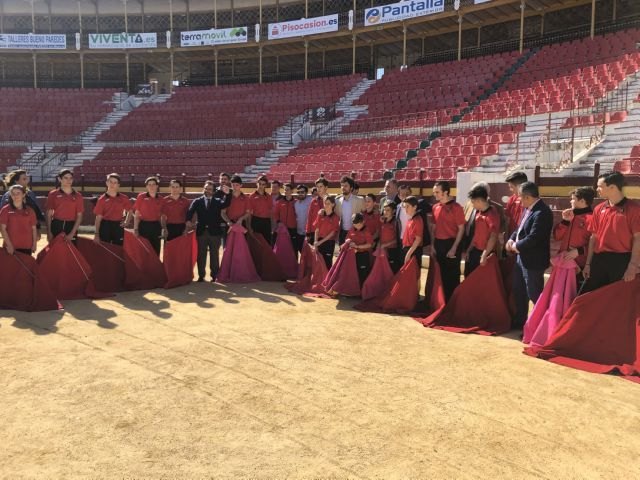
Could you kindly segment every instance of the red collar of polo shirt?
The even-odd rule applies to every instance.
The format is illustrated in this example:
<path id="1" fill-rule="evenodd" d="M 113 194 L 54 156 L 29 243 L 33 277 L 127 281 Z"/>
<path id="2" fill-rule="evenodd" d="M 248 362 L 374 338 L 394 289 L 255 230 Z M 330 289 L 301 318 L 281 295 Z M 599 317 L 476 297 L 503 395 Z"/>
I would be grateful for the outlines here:
<path id="1" fill-rule="evenodd" d="M 66 195 L 75 196 L 76 194 L 75 188 L 74 190 L 73 187 L 70 194 L 66 194 L 62 189 L 62 188 L 58 187 L 60 188 L 57 189 L 59 194 L 64 195 Z"/>
<path id="2" fill-rule="evenodd" d="M 618 213 L 624 213 L 624 208 L 626 205 L 628 201 L 627 197 L 623 197 L 623 199 L 619 202 L 615 204 L 611 205 L 609 201 L 608 200 L 603 203 L 602 212 L 606 211 L 607 209 L 614 208 L 616 209 Z"/>

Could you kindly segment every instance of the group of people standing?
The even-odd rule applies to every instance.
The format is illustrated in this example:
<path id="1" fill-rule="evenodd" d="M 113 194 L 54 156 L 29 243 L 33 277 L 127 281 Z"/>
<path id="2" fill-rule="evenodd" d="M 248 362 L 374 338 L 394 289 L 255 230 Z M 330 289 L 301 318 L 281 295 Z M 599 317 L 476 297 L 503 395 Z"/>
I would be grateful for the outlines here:
<path id="1" fill-rule="evenodd" d="M 168 196 L 160 196 L 158 177 L 146 178 L 146 189 L 132 201 L 120 191 L 120 176 L 114 172 L 106 177 L 106 191 L 95 201 L 95 244 L 123 246 L 127 224 L 135 237 L 146 239 L 154 253 L 159 256 L 163 239 L 168 242 L 194 232 L 197 245 L 198 282 L 205 281 L 208 256 L 211 282 L 219 278 L 221 266 L 219 253 L 233 231 L 260 238 L 269 256 L 278 249 L 278 236 L 287 237 L 295 265 L 305 263 L 305 251 L 318 255 L 326 275 L 334 280 L 340 269 L 349 269 L 361 289 L 366 283 L 374 262 L 385 262 L 384 267 L 396 275 L 414 261 L 418 273 L 417 292 L 421 292 L 419 271 L 424 253 L 430 256 L 429 278 L 425 290 L 428 317 L 419 320 L 427 326 L 497 334 L 512 329 L 525 329 L 525 340 L 533 337 L 540 346 L 555 330 L 547 325 L 542 343 L 539 334 L 527 332 L 535 316 L 535 328 L 547 321 L 552 307 L 550 290 L 558 287 L 544 281 L 545 273 L 551 264 L 553 273 L 566 268 L 575 291 L 567 294 L 562 311 L 555 312 L 558 320 L 577 296 L 603 288 L 617 282 L 633 283 L 640 271 L 640 205 L 624 195 L 625 176 L 615 171 L 600 174 L 596 189 L 581 186 L 570 193 L 571 208 L 562 211 L 562 220 L 554 225 L 553 213 L 540 197 L 539 187 L 522 172 L 514 172 L 505 177 L 512 194 L 505 206 L 491 199 L 488 183 L 473 184 L 464 205 L 452 195 L 450 182 L 438 180 L 433 187 L 434 203 L 412 194 L 410 187 L 388 179 L 380 202 L 375 194 L 358 195 L 358 184 L 348 175 L 340 180 L 341 195 L 330 195 L 326 178 L 317 179 L 311 196 L 306 185 L 270 183 L 265 175 L 258 178 L 253 193 L 244 194 L 242 177 L 221 173 L 217 187 L 211 179 L 205 182 L 202 195 L 191 201 L 184 195 L 181 180 L 170 180 Z M 84 197 L 73 188 L 73 172 L 65 169 L 58 174 L 60 186 L 49 193 L 42 211 L 32 191 L 28 190 L 28 173 L 18 169 L 7 176 L 7 190 L 0 202 L 0 228 L 6 254 L 34 254 L 40 235 L 40 226 L 45 224 L 49 243 L 58 237 L 75 244 L 84 213 Z M 336 261 L 336 251 L 353 253 L 353 263 Z M 226 267 L 242 269 L 245 263 L 230 259 Z M 551 258 L 552 239 L 559 245 L 559 253 Z M 499 326 L 487 324 L 509 315 Z M 487 290 L 493 288 L 496 298 L 487 299 Z M 596 195 L 605 201 L 594 207 Z M 326 288 L 329 295 L 342 293 Z M 465 282 L 461 282 L 462 259 Z M 441 297 L 432 292 L 436 284 Z M 253 264 L 259 264 L 252 249 Z M 530 302 L 535 306 L 530 318 Z"/>

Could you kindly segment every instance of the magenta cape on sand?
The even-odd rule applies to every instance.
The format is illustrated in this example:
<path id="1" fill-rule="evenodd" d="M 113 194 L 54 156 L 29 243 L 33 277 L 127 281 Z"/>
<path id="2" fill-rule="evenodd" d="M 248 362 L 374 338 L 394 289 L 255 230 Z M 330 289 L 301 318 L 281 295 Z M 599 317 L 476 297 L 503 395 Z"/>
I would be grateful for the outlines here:
<path id="1" fill-rule="evenodd" d="M 39 274 L 51 288 L 56 298 L 60 300 L 67 300 L 89 298 L 104 298 L 112 295 L 112 293 L 98 291 L 93 282 L 94 273 L 90 265 L 73 243 L 66 241 L 64 234 L 60 234 L 55 238 L 49 244 L 37 257 L 38 269 Z"/>
<path id="2" fill-rule="evenodd" d="M 362 286 L 362 299 L 367 300 L 379 296 L 385 292 L 392 280 L 394 275 L 390 267 L 386 252 L 383 248 L 379 248 L 372 254 L 375 258 L 373 266 L 370 273 Z"/>
<path id="3" fill-rule="evenodd" d="M 495 255 L 488 258 L 486 266 L 480 266 L 457 287 L 448 303 L 426 318 L 415 318 L 428 327 L 463 333 L 475 333 L 483 335 L 494 335 L 509 332 L 511 319 L 497 259 Z"/>
<path id="4" fill-rule="evenodd" d="M 551 336 L 543 346 L 531 346 L 524 349 L 524 353 L 562 365 L 594 373 L 618 373 L 630 380 L 640 383 L 640 276 L 631 282 L 619 281 L 578 297 L 565 313 Z"/>
<path id="5" fill-rule="evenodd" d="M 164 267 L 153 248 L 147 239 L 141 237 L 137 237 L 129 231 L 125 230 L 124 242 L 125 264 L 125 288 L 128 290 L 149 290 L 157 288 L 162 288 L 167 282 Z"/>
<path id="6" fill-rule="evenodd" d="M 283 271 L 281 266 L 272 248 L 263 235 L 252 232 L 248 232 L 245 237 L 255 269 L 261 280 L 266 281 L 285 281 L 287 278 Z"/>
<path id="7" fill-rule="evenodd" d="M 285 288 L 293 293 L 301 295 L 309 294 L 312 295 L 322 295 L 326 293 L 322 284 L 328 272 L 323 256 L 317 250 L 313 251 L 305 241 L 301 257 L 300 270 L 304 272 L 304 276 L 295 282 L 285 284 Z"/>
<path id="8" fill-rule="evenodd" d="M 12 255 L 8 254 L 5 248 L 0 248 L 0 285 L 4 286 L 0 291 L 0 309 L 7 309 L 32 312 L 41 311 L 58 310 L 62 308 L 48 284 L 39 273 L 39 268 L 35 259 L 31 256 L 16 252 Z"/>
<path id="9" fill-rule="evenodd" d="M 275 232 L 277 233 L 276 240 L 273 251 L 281 267 L 283 272 L 287 279 L 293 279 L 297 278 L 298 272 L 298 264 L 296 256 L 288 229 L 280 222 Z"/>
<path id="10" fill-rule="evenodd" d="M 346 242 L 342 247 L 338 256 L 335 262 L 332 266 L 323 282 L 323 286 L 327 293 L 338 294 L 348 296 L 359 296 L 361 292 L 355 255 L 355 250 L 349 247 L 350 242 Z"/>
<path id="11" fill-rule="evenodd" d="M 412 260 L 404 265 L 394 276 L 384 293 L 379 296 L 355 305 L 355 308 L 362 311 L 407 314 L 415 310 L 418 297 L 418 287 L 417 280 L 419 272 L 419 268 L 416 261 Z"/>
<path id="12" fill-rule="evenodd" d="M 165 243 L 163 255 L 163 262 L 167 281 L 164 287 L 168 289 L 191 283 L 193 280 L 193 273 L 197 258 L 197 248 L 195 232 L 186 234 Z"/>
<path id="13" fill-rule="evenodd" d="M 222 283 L 253 283 L 261 280 L 256 271 L 248 245 L 245 237 L 246 229 L 240 225 L 234 224 L 229 230 L 217 280 Z"/>
<path id="14" fill-rule="evenodd" d="M 124 250 L 122 246 L 115 245 L 102 242 L 98 243 L 86 238 L 78 237 L 77 242 L 77 247 L 80 252 L 87 261 L 94 273 L 93 280 L 96 288 L 101 291 L 108 292 L 119 292 L 124 290 L 125 274 L 125 269 Z"/>
<path id="15" fill-rule="evenodd" d="M 578 267 L 574 260 L 565 260 L 559 255 L 552 259 L 553 270 L 547 283 L 524 327 L 523 336 L 523 342 L 535 346 L 544 345 L 555 330 L 565 312 L 568 310 L 577 293 L 576 271 Z"/>

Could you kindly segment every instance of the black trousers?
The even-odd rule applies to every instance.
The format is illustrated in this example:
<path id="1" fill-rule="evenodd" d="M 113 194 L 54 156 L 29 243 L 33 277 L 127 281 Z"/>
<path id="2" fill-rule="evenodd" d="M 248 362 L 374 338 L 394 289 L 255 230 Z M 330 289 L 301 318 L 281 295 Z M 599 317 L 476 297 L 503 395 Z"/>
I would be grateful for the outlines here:
<path id="1" fill-rule="evenodd" d="M 302 250 L 306 236 L 307 235 L 297 233 L 297 229 L 293 229 L 295 232 L 295 236 L 292 237 L 292 241 L 294 249 L 297 254 L 300 254 Z"/>
<path id="2" fill-rule="evenodd" d="M 76 221 L 65 221 L 54 219 L 52 219 L 51 224 L 51 233 L 54 238 L 60 234 L 60 233 L 64 233 L 66 235 L 70 234 Z M 77 237 L 77 233 L 74 239 L 74 241 Z"/>
<path id="3" fill-rule="evenodd" d="M 161 247 L 161 239 L 162 229 L 160 221 L 140 221 L 138 230 L 140 236 L 147 239 L 150 243 L 153 248 L 159 256 Z"/>
<path id="4" fill-rule="evenodd" d="M 257 234 L 261 234 L 267 241 L 271 245 L 272 240 L 271 225 L 271 219 L 262 217 L 251 217 L 251 229 Z"/>
<path id="5" fill-rule="evenodd" d="M 480 264 L 480 261 L 483 251 L 476 248 L 473 246 L 469 252 L 468 258 L 465 261 L 465 265 L 464 274 L 465 278 L 469 276 Z"/>
<path id="6" fill-rule="evenodd" d="M 512 320 L 512 328 L 518 329 L 522 329 L 529 315 L 529 301 L 535 304 L 538 300 L 544 288 L 544 273 L 545 269 L 538 270 L 526 269 L 522 263 L 519 254 L 514 268 L 512 289 L 514 297 L 516 310 L 515 315 Z"/>
<path id="7" fill-rule="evenodd" d="M 212 279 L 216 278 L 219 272 L 219 252 L 222 239 L 222 235 L 214 235 L 205 230 L 202 234 L 197 236 L 198 253 L 197 258 L 198 278 L 204 278 L 206 273 L 206 266 L 207 254 L 209 254 L 210 262 L 210 271 Z"/>
<path id="8" fill-rule="evenodd" d="M 349 232 L 350 231 L 341 229 L 339 232 L 339 237 L 338 242 L 341 247 L 345 242 L 348 234 Z"/>
<path id="9" fill-rule="evenodd" d="M 167 232 L 167 237 L 166 241 L 170 241 L 181 236 L 184 232 L 186 225 L 185 223 L 175 224 L 171 224 L 166 224 Z"/>
<path id="10" fill-rule="evenodd" d="M 396 247 L 391 248 L 387 248 L 386 251 L 388 261 L 391 269 L 394 274 L 398 272 L 403 265 L 404 259 L 402 252 L 402 248 Z"/>
<path id="11" fill-rule="evenodd" d="M 442 284 L 447 303 L 455 289 L 460 285 L 460 266 L 461 260 L 460 249 L 456 252 L 456 256 L 452 258 L 447 257 L 447 254 L 455 242 L 454 238 L 448 239 L 434 239 L 434 246 L 436 253 L 436 259 L 440 268 Z"/>
<path id="12" fill-rule="evenodd" d="M 333 256 L 335 248 L 335 240 L 330 240 L 321 244 L 318 248 L 318 250 L 324 258 L 327 268 L 330 269 L 332 265 L 333 261 Z M 318 239 L 321 240 L 323 239 Z"/>
<path id="13" fill-rule="evenodd" d="M 581 292 L 583 294 L 597 289 L 623 279 L 626 270 L 631 258 L 631 253 L 601 252 L 603 253 L 595 253 L 592 258 L 590 272 L 590 276 L 587 280 L 585 285 Z"/>
<path id="14" fill-rule="evenodd" d="M 101 241 L 106 243 L 118 245 L 122 246 L 124 238 L 124 229 L 119 221 L 112 221 L 103 219 L 100 224 L 99 233 L 99 237 Z"/>
<path id="15" fill-rule="evenodd" d="M 369 252 L 356 252 L 356 262 L 358 273 L 359 281 L 361 288 L 364 283 L 370 272 L 371 260 L 371 256 Z"/>

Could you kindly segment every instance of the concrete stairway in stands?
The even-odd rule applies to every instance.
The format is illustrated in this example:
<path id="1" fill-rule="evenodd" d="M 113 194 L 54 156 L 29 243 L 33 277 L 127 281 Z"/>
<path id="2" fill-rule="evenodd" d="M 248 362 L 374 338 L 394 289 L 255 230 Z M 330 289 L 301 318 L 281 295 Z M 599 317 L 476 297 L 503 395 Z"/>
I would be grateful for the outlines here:
<path id="1" fill-rule="evenodd" d="M 595 162 L 600 163 L 601 171 L 611 170 L 615 162 L 629 156 L 632 147 L 638 144 L 640 136 L 640 103 L 630 104 L 634 107 L 629 109 L 627 117 L 623 122 L 616 124 L 606 126 L 604 139 L 590 153 L 587 157 L 578 162 L 574 168 L 574 172 L 578 174 L 592 172 Z M 640 75 L 629 82 L 629 86 L 627 94 L 629 99 L 637 99 L 640 92 Z"/>
<path id="2" fill-rule="evenodd" d="M 264 156 L 257 159 L 256 164 L 245 167 L 245 174 L 253 177 L 268 172 L 272 165 L 277 164 L 279 160 L 287 156 L 292 149 L 303 140 L 300 132 L 304 124 L 303 116 L 299 115 L 287 124 L 278 128 L 272 137 L 276 144 L 275 148 L 266 152 Z M 353 103 L 376 81 L 365 78 L 354 87 L 336 103 L 336 111 L 343 111 L 344 115 L 329 123 L 328 126 L 318 132 L 320 134 L 315 138 L 322 138 L 326 136 L 333 137 L 347 125 L 357 118 L 362 112 L 366 112 L 367 106 L 354 106 Z"/>

